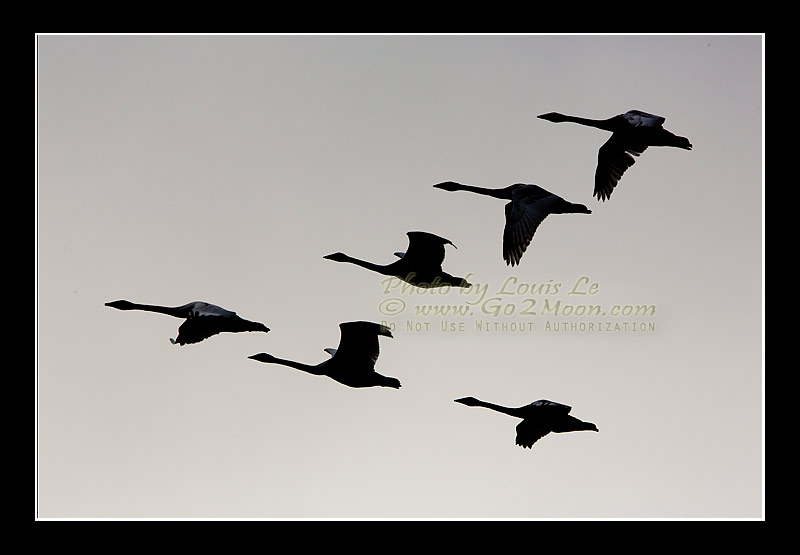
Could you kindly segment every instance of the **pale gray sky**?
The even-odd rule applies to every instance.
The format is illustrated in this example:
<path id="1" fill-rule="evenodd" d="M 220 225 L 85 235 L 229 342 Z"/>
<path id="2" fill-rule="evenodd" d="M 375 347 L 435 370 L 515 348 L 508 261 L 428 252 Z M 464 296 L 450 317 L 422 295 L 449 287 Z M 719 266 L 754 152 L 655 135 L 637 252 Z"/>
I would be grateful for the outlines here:
<path id="1" fill-rule="evenodd" d="M 37 39 L 37 517 L 45 518 L 763 518 L 763 36 L 96 36 L 42 35 Z M 607 203 L 592 198 L 594 167 L 607 132 L 535 118 L 550 111 L 604 119 L 633 108 L 667 117 L 665 127 L 690 139 L 695 149 L 649 148 L 628 171 Z M 328 358 L 322 349 L 338 345 L 340 321 L 385 320 L 395 326 L 394 339 L 382 338 L 377 370 L 402 381 L 402 389 L 349 389 L 329 379 L 246 359 L 259 351 L 312 364 Z M 408 230 L 426 230 L 450 239 L 444 269 L 486 288 L 482 303 L 479 291 L 419 294 L 384 289 L 378 274 L 321 258 L 337 250 L 382 264 L 406 248 Z M 518 268 L 506 267 L 501 252 L 504 201 L 431 187 L 447 179 L 490 188 L 531 182 L 593 210 L 592 215 L 554 215 L 544 221 Z M 103 304 L 116 298 L 164 306 L 206 300 L 268 325 L 271 333 L 225 334 L 183 348 L 169 343 L 181 321 L 164 315 L 111 310 Z M 600 433 L 549 434 L 529 450 L 514 445 L 516 418 L 452 402 L 465 395 L 512 407 L 545 398 L 573 406 L 572 415 L 598 424 Z M 607 316 L 544 315 L 544 302 L 601 306 Z M 444 318 L 414 315 L 419 305 L 465 306 L 472 312 Z M 655 314 L 638 318 L 607 315 L 613 305 L 655 305 Z M 556 294 L 532 294 L 524 287 L 506 296 L 511 284 L 561 284 Z M 600 288 L 595 295 L 568 295 L 582 275 Z M 604 331 L 627 322 L 643 324 L 647 331 Z M 387 315 L 388 298 L 406 303 L 403 313 Z M 460 331 L 442 332 L 442 321 Z"/>

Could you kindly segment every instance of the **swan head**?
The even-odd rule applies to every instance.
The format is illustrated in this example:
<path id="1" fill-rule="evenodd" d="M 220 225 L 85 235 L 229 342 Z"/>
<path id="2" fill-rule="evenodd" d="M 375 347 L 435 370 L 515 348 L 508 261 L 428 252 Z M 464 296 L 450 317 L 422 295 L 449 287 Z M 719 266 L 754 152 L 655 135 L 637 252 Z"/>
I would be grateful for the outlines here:
<path id="1" fill-rule="evenodd" d="M 469 288 L 473 285 L 466 280 L 462 278 L 460 278 L 456 284 L 455 285 L 455 286 L 465 288 Z"/>
<path id="2" fill-rule="evenodd" d="M 588 207 L 582 204 L 574 204 L 573 207 L 574 213 L 578 213 L 591 214 L 592 212 Z"/>
<path id="3" fill-rule="evenodd" d="M 460 189 L 460 184 L 452 181 L 447 181 L 433 185 L 434 188 L 438 188 L 447 191 L 456 191 Z"/>
<path id="4" fill-rule="evenodd" d="M 267 363 L 275 362 L 276 358 L 270 354 L 264 353 L 259 353 L 250 356 L 247 358 L 255 360 L 260 362 Z"/>
<path id="5" fill-rule="evenodd" d="M 472 397 L 466 397 L 454 400 L 455 402 L 463 404 L 467 406 L 476 406 L 480 403 L 479 402 L 476 398 Z"/>
<path id="6" fill-rule="evenodd" d="M 133 303 L 126 300 L 118 300 L 114 301 L 105 303 L 105 306 L 107 306 L 121 310 L 130 310 L 134 308 Z"/>
<path id="7" fill-rule="evenodd" d="M 337 253 L 330 254 L 323 257 L 325 259 L 331 260 L 339 262 L 345 262 L 349 261 L 349 256 L 341 252 L 337 252 Z"/>
<path id="8" fill-rule="evenodd" d="M 401 388 L 401 382 L 396 378 L 391 377 L 381 376 L 381 379 L 378 385 L 384 387 L 390 387 L 396 389 Z"/>
<path id="9" fill-rule="evenodd" d="M 554 112 L 549 112 L 551 113 L 542 114 L 536 117 L 549 121 L 558 123 L 566 121 L 566 119 L 564 115 Z"/>

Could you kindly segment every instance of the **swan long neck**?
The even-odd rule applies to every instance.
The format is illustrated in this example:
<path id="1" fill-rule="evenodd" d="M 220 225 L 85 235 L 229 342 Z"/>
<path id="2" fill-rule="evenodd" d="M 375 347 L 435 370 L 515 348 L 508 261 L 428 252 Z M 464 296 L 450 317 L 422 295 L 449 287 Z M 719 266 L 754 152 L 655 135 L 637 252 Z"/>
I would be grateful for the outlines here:
<path id="1" fill-rule="evenodd" d="M 129 310 L 139 310 L 165 314 L 177 317 L 186 317 L 186 306 L 174 307 L 169 307 L 157 305 L 149 305 L 145 304 L 131 303 Z"/>
<path id="2" fill-rule="evenodd" d="M 312 374 L 319 375 L 322 373 L 317 365 L 310 365 L 286 359 L 282 359 L 275 357 L 269 362 L 276 364 L 283 365 Z"/>
<path id="3" fill-rule="evenodd" d="M 524 416 L 520 413 L 520 409 L 502 406 L 495 404 L 478 400 L 474 406 L 478 406 L 496 411 L 505 414 L 516 417 L 523 418 Z"/>
<path id="4" fill-rule="evenodd" d="M 511 192 L 509 188 L 494 189 L 476 186 L 461 184 L 453 184 L 451 189 L 455 190 L 466 191 L 474 193 L 502 199 L 511 199 Z"/>
<path id="5" fill-rule="evenodd" d="M 348 255 L 344 255 L 342 261 L 354 264 L 362 267 L 385 275 L 389 275 L 386 270 L 386 266 L 362 260 L 352 257 Z"/>
<path id="6" fill-rule="evenodd" d="M 596 119 L 560 114 L 564 121 L 609 131 L 613 131 L 613 118 L 605 119 Z"/>

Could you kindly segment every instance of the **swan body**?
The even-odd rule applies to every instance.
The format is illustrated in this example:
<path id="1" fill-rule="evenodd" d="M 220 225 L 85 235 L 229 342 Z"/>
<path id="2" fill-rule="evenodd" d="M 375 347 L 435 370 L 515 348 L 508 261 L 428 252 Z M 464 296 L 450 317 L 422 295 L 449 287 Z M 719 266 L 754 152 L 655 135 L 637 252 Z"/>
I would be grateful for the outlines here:
<path id="1" fill-rule="evenodd" d="M 315 375 L 326 376 L 344 385 L 355 388 L 359 388 L 379 386 L 399 389 L 401 385 L 398 379 L 381 375 L 376 372 L 374 367 L 379 355 L 379 336 L 393 337 L 388 327 L 372 322 L 357 321 L 340 323 L 340 342 L 337 349 L 328 348 L 324 349 L 332 357 L 316 365 L 310 365 L 290 360 L 281 359 L 267 353 L 260 353 L 247 357 L 260 362 L 284 365 Z"/>
<path id="2" fill-rule="evenodd" d="M 469 406 L 477 406 L 486 408 L 518 418 L 523 419 L 516 427 L 516 444 L 524 448 L 530 448 L 540 439 L 551 432 L 560 433 L 575 431 L 599 431 L 595 424 L 582 421 L 570 415 L 571 407 L 560 403 L 542 399 L 521 407 L 515 408 L 506 407 L 481 401 L 473 397 L 464 397 L 454 401 Z"/>
<path id="3" fill-rule="evenodd" d="M 687 138 L 678 136 L 663 128 L 664 117 L 637 110 L 631 110 L 623 114 L 601 120 L 571 116 L 555 112 L 539 115 L 538 118 L 556 123 L 571 122 L 612 132 L 611 137 L 598 150 L 598 161 L 595 174 L 594 196 L 603 201 L 608 200 L 626 170 L 634 164 L 635 158 L 639 156 L 650 146 L 668 146 L 691 150 L 692 145 Z"/>
<path id="4" fill-rule="evenodd" d="M 472 286 L 464 278 L 456 277 L 445 272 L 441 267 L 445 257 L 445 245 L 451 245 L 456 248 L 451 241 L 428 232 L 416 231 L 407 232 L 409 243 L 407 251 L 394 253 L 399 259 L 389 264 L 384 265 L 376 264 L 358 259 L 340 252 L 327 255 L 322 258 L 339 262 L 351 263 L 381 274 L 396 277 L 418 287 L 429 288 L 445 286 L 464 287 Z"/>
<path id="5" fill-rule="evenodd" d="M 138 310 L 165 314 L 179 318 L 184 318 L 185 322 L 179 327 L 177 339 L 170 338 L 170 343 L 182 345 L 197 343 L 214 335 L 224 332 L 235 332 L 254 331 L 267 332 L 271 331 L 264 324 L 243 319 L 234 312 L 203 301 L 196 301 L 173 307 L 133 303 L 125 299 L 105 303 L 105 305 L 120 310 Z"/>
<path id="6" fill-rule="evenodd" d="M 447 191 L 466 191 L 511 201 L 505 205 L 505 225 L 503 235 L 503 257 L 507 265 L 514 266 L 519 264 L 523 255 L 529 246 L 538 227 L 549 214 L 579 213 L 592 214 L 585 205 L 572 203 L 534 184 L 515 184 L 501 189 L 491 189 L 467 185 L 449 181 L 432 186 Z"/>

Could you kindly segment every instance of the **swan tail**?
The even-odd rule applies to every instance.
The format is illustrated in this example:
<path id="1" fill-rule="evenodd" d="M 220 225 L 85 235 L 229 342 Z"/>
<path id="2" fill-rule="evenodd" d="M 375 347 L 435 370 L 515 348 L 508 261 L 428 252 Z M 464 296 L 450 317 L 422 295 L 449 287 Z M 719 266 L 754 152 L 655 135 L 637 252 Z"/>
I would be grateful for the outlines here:
<path id="1" fill-rule="evenodd" d="M 693 146 L 687 138 L 683 137 L 678 137 L 677 144 L 674 146 L 688 150 L 692 150 Z"/>

